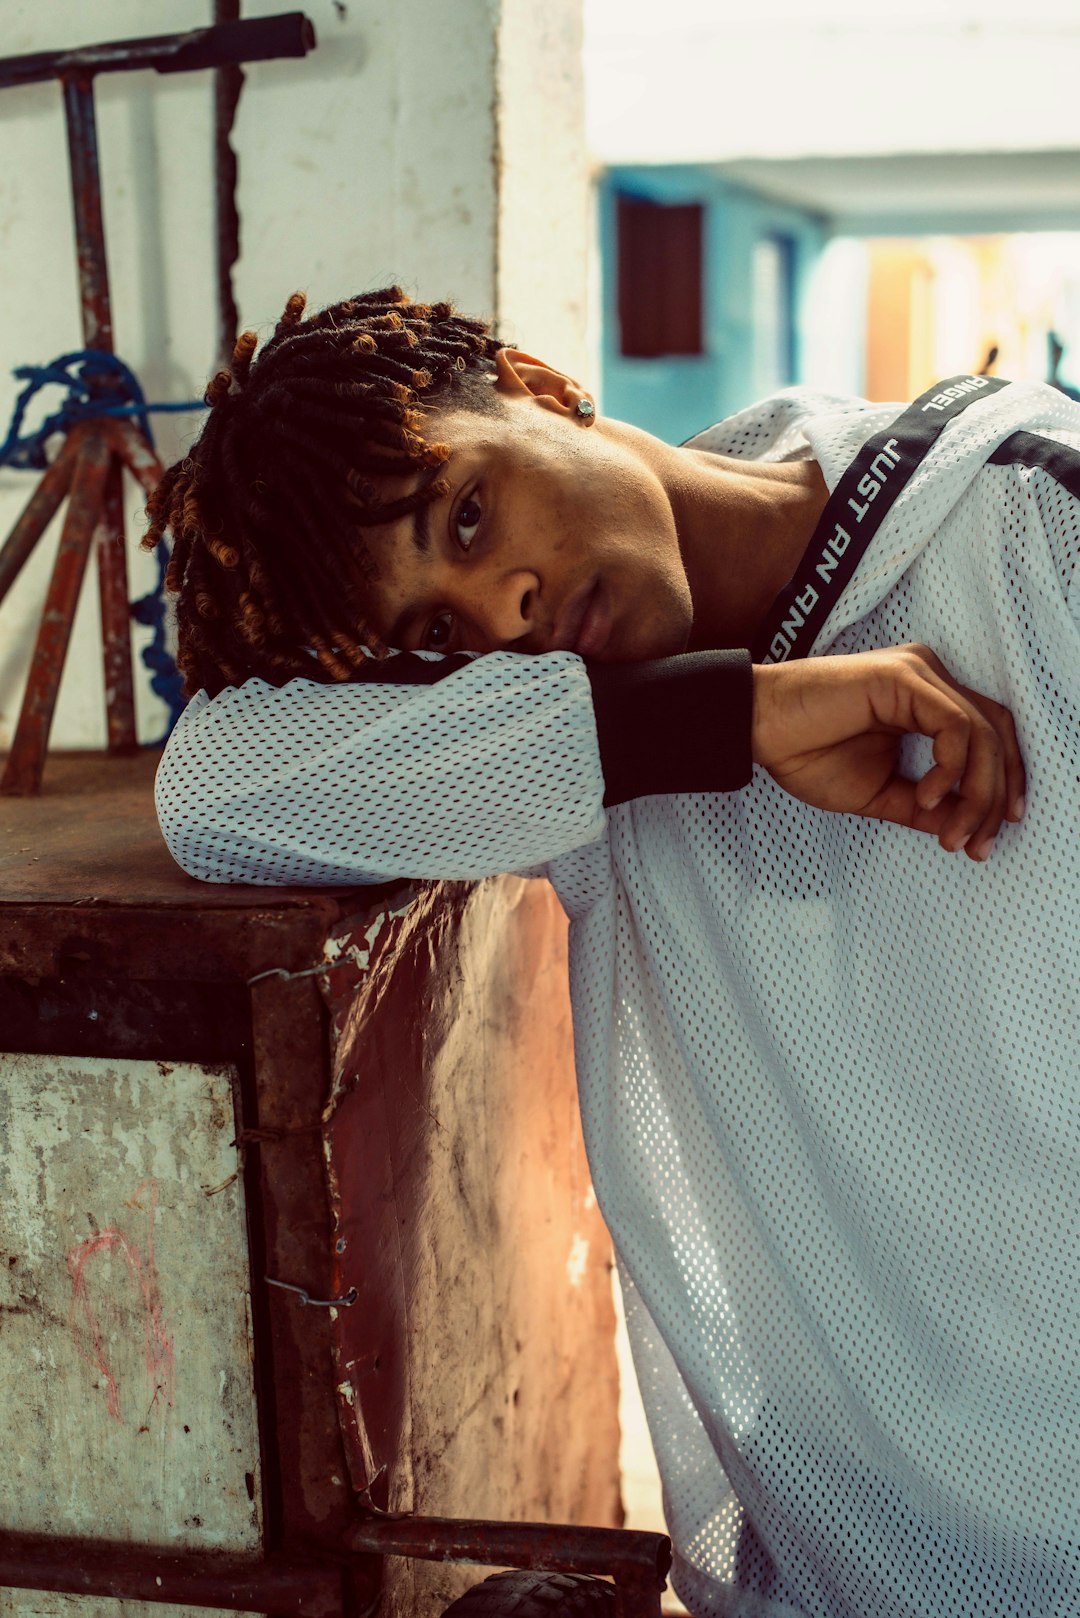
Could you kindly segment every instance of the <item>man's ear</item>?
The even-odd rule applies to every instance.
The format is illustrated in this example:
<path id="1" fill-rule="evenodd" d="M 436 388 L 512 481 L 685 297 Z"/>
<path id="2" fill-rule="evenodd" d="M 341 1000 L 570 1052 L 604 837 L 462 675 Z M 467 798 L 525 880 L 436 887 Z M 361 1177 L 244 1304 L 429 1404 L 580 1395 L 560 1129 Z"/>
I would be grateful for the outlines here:
<path id="1" fill-rule="evenodd" d="M 569 416 L 574 415 L 581 400 L 592 402 L 591 396 L 579 383 L 525 352 L 516 349 L 502 348 L 495 355 L 497 389 L 509 395 L 531 395 L 541 407 Z"/>

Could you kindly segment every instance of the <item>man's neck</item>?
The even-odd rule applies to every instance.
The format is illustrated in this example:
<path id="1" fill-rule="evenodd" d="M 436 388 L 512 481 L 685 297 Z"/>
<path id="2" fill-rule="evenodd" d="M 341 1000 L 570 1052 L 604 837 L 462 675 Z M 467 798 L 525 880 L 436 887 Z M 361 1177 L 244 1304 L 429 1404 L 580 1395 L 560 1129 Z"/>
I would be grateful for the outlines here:
<path id="1" fill-rule="evenodd" d="M 817 463 L 809 460 L 779 463 L 745 460 L 669 445 L 626 423 L 604 419 L 603 429 L 627 444 L 649 464 L 665 489 L 672 511 L 693 606 L 693 624 L 686 650 L 715 649 L 750 645 L 767 610 L 796 570 L 827 500 L 828 489 Z"/>
<path id="2" fill-rule="evenodd" d="M 679 450 L 684 463 L 676 485 L 669 490 L 695 613 L 688 650 L 749 645 L 772 602 L 794 573 L 806 549 L 828 497 L 828 489 L 816 461 L 774 463 L 746 461 L 690 450 Z"/>

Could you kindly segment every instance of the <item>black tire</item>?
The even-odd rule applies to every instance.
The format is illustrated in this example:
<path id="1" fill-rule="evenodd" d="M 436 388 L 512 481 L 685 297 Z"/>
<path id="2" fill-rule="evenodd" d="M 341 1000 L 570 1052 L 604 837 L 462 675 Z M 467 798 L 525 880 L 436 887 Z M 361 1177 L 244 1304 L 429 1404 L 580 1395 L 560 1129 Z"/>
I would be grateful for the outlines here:
<path id="1" fill-rule="evenodd" d="M 445 1610 L 443 1618 L 611 1618 L 615 1608 L 615 1590 L 611 1583 L 591 1576 L 514 1570 L 493 1575 L 475 1586 Z"/>

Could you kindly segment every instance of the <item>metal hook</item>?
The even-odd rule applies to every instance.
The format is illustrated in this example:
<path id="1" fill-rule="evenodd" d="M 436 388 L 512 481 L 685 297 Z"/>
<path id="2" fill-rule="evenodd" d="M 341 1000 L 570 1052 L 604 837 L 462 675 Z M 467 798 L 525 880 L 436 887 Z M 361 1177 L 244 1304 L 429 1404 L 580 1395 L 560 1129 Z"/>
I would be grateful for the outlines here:
<path id="1" fill-rule="evenodd" d="M 387 1464 L 383 1463 L 365 1485 L 359 1490 L 357 1495 L 358 1499 L 365 1501 L 367 1508 L 375 1514 L 382 1516 L 391 1515 L 376 1506 L 371 1498 L 370 1491 L 387 1470 Z"/>
<path id="2" fill-rule="evenodd" d="M 313 1299 L 304 1288 L 269 1277 L 263 1277 L 267 1284 L 286 1290 L 298 1295 L 301 1306 L 309 1305 L 319 1307 L 350 1307 L 356 1303 L 358 1296 L 357 1289 L 352 1286 L 344 1296 L 328 1300 Z"/>
<path id="3" fill-rule="evenodd" d="M 351 957 L 344 956 L 337 961 L 326 961 L 302 970 L 290 971 L 282 967 L 275 967 L 262 971 L 245 981 L 248 987 L 264 979 L 275 976 L 288 981 L 315 975 L 323 975 L 345 964 L 351 964 Z"/>

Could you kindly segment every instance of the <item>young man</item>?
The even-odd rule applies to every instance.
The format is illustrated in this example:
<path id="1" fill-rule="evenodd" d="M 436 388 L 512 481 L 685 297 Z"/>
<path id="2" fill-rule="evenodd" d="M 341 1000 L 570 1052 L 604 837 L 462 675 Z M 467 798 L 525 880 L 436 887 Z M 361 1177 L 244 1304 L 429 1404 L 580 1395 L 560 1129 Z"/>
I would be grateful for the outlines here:
<path id="1" fill-rule="evenodd" d="M 763 402 L 677 451 L 596 414 L 577 384 L 450 316 L 388 300 L 283 327 L 248 376 L 251 343 L 213 388 L 214 416 L 192 459 L 171 473 L 154 503 L 152 536 L 171 522 L 185 669 L 196 696 L 169 744 L 158 779 L 162 828 L 184 868 L 210 880 L 334 882 L 545 869 L 571 916 L 571 983 L 584 1129 L 597 1193 L 617 1247 L 635 1356 L 665 1483 L 678 1589 L 694 1613 L 849 1618 L 1062 1614 L 1080 1609 L 1080 1303 L 1076 1296 L 1080 937 L 1074 841 L 1080 803 L 1080 634 L 1073 572 L 1080 549 L 1080 409 L 1052 391 L 963 378 L 905 411 L 794 392 Z M 716 772 L 709 727 L 732 684 L 744 693 L 742 733 L 726 715 L 735 762 Z M 1006 707 L 1016 713 L 1031 776 L 1031 812 Z M 922 642 L 943 650 L 954 683 Z"/>

